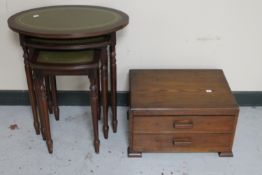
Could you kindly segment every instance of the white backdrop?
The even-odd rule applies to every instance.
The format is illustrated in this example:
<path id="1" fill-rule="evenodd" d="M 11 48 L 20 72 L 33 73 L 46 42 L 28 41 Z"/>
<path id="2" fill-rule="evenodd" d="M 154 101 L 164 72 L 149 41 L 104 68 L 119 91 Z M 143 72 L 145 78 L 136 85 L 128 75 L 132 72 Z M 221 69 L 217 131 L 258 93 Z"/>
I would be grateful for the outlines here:
<path id="1" fill-rule="evenodd" d="M 157 0 L 67 0 L 0 0 L 0 90 L 22 90 L 27 89 L 23 64 L 22 52 L 18 40 L 18 36 L 8 28 L 7 23 L 8 17 L 17 12 L 36 7 L 63 4 L 70 4 L 99 5 L 118 9 L 127 13 L 130 18 L 130 22 L 128 26 L 117 34 L 118 90 L 123 91 L 128 90 L 128 70 L 132 68 L 214 68 L 223 69 L 233 91 L 262 91 L 262 0 L 167 0 L 163 1 Z M 64 77 L 58 79 L 58 88 L 64 90 L 83 90 L 88 89 L 89 84 L 86 77 Z"/>

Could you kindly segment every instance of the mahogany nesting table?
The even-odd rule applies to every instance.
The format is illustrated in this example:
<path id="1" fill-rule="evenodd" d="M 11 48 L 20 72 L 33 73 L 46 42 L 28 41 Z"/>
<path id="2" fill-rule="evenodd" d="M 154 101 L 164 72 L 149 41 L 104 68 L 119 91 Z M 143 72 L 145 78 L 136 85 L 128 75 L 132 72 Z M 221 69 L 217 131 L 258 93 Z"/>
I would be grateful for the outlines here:
<path id="1" fill-rule="evenodd" d="M 236 126 L 238 117 L 239 109 L 234 97 L 226 80 L 222 70 L 130 70 L 129 74 L 130 92 L 129 126 L 129 140 L 128 157 L 141 157 L 142 152 L 218 152 L 220 157 L 233 156 L 232 149 Z"/>
<path id="2" fill-rule="evenodd" d="M 108 73 L 110 73 L 111 94 L 112 118 L 113 131 L 117 132 L 117 112 L 116 107 L 117 103 L 116 92 L 117 83 L 116 62 L 116 53 L 115 49 L 116 41 L 116 32 L 126 26 L 129 20 L 128 15 L 118 10 L 96 6 L 74 5 L 68 5 L 66 6 L 54 6 L 32 9 L 15 14 L 8 19 L 8 24 L 10 28 L 19 34 L 20 42 L 24 52 L 24 56 L 25 70 L 27 79 L 30 103 L 31 103 L 34 120 L 34 126 L 37 134 L 40 134 L 39 115 L 38 117 L 37 110 L 35 92 L 33 88 L 34 81 L 33 80 L 34 76 L 28 62 L 33 58 L 34 53 L 40 50 L 77 50 L 102 49 L 102 53 L 101 60 L 102 64 L 101 73 L 105 80 L 101 82 L 102 86 L 104 117 L 104 124 L 103 128 L 105 138 L 108 134 L 107 114 L 108 102 L 107 88 L 108 84 Z M 110 71 L 108 70 L 107 59 L 110 61 Z M 110 55 L 107 57 L 107 52 Z"/>

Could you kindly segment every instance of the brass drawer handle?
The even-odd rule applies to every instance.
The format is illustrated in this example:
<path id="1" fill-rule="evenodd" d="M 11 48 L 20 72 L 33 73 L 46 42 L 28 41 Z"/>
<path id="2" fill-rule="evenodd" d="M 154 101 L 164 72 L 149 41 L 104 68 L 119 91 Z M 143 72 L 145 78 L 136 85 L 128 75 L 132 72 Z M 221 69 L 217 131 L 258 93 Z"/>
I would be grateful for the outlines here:
<path id="1" fill-rule="evenodd" d="M 173 139 L 173 145 L 176 146 L 188 146 L 192 144 L 192 141 L 188 139 Z"/>
<path id="2" fill-rule="evenodd" d="M 188 129 L 193 128 L 193 122 L 191 121 L 175 121 L 173 124 L 173 128 L 178 129 Z"/>

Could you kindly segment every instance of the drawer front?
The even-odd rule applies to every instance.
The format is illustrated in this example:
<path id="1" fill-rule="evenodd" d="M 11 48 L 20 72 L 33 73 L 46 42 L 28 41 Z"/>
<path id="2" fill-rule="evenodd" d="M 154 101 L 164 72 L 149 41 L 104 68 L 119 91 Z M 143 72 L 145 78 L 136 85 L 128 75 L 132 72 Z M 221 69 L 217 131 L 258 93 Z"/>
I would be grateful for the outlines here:
<path id="1" fill-rule="evenodd" d="M 136 133 L 166 133 L 164 134 L 173 133 L 232 133 L 234 129 L 235 120 L 235 116 L 151 116 L 153 117 L 147 116 L 134 116 L 133 125 L 133 132 Z"/>
<path id="2" fill-rule="evenodd" d="M 134 134 L 133 137 L 133 150 L 139 152 L 221 152 L 231 150 L 230 146 L 232 141 L 233 135 L 231 134 L 174 134 L 176 135 L 168 134 Z"/>

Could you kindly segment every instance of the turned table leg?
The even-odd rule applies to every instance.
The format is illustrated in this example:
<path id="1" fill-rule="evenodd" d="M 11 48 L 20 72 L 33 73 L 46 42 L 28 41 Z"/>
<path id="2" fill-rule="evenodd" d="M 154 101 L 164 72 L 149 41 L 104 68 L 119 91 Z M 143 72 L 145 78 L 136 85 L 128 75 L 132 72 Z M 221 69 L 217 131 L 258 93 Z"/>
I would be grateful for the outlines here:
<path id="1" fill-rule="evenodd" d="M 111 91 L 111 102 L 112 118 L 112 122 L 113 132 L 117 132 L 117 97 L 117 75 L 116 68 L 117 70 L 116 59 L 116 53 L 115 49 L 116 39 L 116 33 L 113 33 L 112 36 L 112 43 L 113 43 L 110 47 L 110 73 Z"/>
<path id="2" fill-rule="evenodd" d="M 53 76 L 49 76 L 49 77 L 51 88 L 52 104 L 52 109 L 54 113 L 56 121 L 57 120 L 59 120 L 59 114 L 58 99 L 57 91 L 56 82 L 56 77 L 52 75 Z"/>
<path id="3" fill-rule="evenodd" d="M 99 139 L 98 122 L 98 112 L 97 108 L 99 107 L 98 96 L 98 90 L 97 85 L 99 80 L 97 78 L 97 72 L 93 73 L 92 74 L 90 70 L 89 76 L 90 82 L 90 97 L 91 105 L 92 121 L 93 125 L 94 141 L 95 152 L 98 153 L 99 153 L 99 149 L 100 143 Z"/>
<path id="4" fill-rule="evenodd" d="M 103 111 L 103 130 L 104 138 L 108 139 L 108 132 L 109 128 L 108 123 L 108 66 L 107 49 L 105 48 L 104 47 L 101 51 L 101 55 L 102 71 L 101 70 L 102 74 L 101 76 L 102 82 L 102 93 Z"/>
<path id="5" fill-rule="evenodd" d="M 39 108 L 41 108 L 41 110 L 40 110 L 42 115 L 40 115 L 42 119 L 45 130 L 46 143 L 48 148 L 49 153 L 52 153 L 53 151 L 53 142 L 51 136 L 50 126 L 49 119 L 48 107 L 47 96 L 46 88 L 44 82 L 44 78 L 42 75 L 38 74 L 36 78 L 36 82 L 37 84 L 36 86 L 37 96 L 39 103 Z"/>
<path id="6" fill-rule="evenodd" d="M 33 118 L 33 122 L 36 134 L 39 135 L 40 133 L 40 128 L 39 119 L 38 115 L 37 110 L 36 98 L 34 88 L 33 73 L 30 67 L 28 60 L 29 60 L 29 56 L 28 49 L 25 47 L 23 47 L 24 55 L 23 54 L 25 66 L 25 71 L 27 80 L 28 90 L 29 98 L 32 109 Z"/>
<path id="7" fill-rule="evenodd" d="M 98 106 L 97 110 L 98 120 L 102 119 L 101 118 L 100 102 L 101 101 L 100 96 L 100 80 L 101 82 L 100 76 L 101 78 L 100 74 L 100 70 L 98 67 L 97 72 L 97 80 L 96 84 L 97 82 L 97 87 L 98 101 Z M 99 50 L 95 50 L 95 59 L 99 59 L 101 52 L 100 54 Z"/>
<path id="8" fill-rule="evenodd" d="M 38 81 L 39 81 L 35 75 L 34 84 L 34 86 L 36 98 L 36 101 L 38 109 L 38 114 L 40 122 L 41 128 L 41 132 L 43 140 L 46 140 L 46 130 L 44 121 L 44 117 L 43 114 L 44 114 L 42 105 L 40 97 L 39 93 L 40 95 L 39 89 L 40 89 Z"/>
<path id="9" fill-rule="evenodd" d="M 52 100 L 53 102 L 52 98 L 51 93 L 50 87 L 51 89 L 50 82 L 50 78 L 51 77 L 47 76 L 45 78 L 45 85 L 47 94 L 48 108 L 49 113 L 52 114 L 53 112 L 53 108 L 52 105 L 53 107 Z"/>

